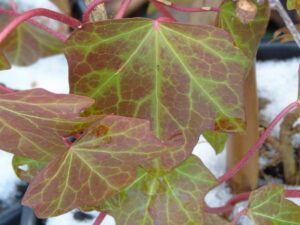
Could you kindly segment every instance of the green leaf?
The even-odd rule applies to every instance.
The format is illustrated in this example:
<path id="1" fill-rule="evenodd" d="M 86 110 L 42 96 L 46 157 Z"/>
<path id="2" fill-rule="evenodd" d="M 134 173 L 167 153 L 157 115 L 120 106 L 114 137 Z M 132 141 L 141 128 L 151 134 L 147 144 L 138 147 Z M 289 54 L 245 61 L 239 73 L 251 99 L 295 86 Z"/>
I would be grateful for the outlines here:
<path id="1" fill-rule="evenodd" d="M 50 56 L 56 54 L 61 53 L 63 45 L 63 43 L 47 33 L 27 23 L 23 23 L 23 24 L 17 27 L 5 40 L 5 41 L 0 44 L 0 48 L 5 54 L 10 63 L 13 64 L 22 66 L 29 65 L 35 62 L 40 58 Z M 1 14 L 0 17 L 0 30 L 14 17 Z"/>
<path id="2" fill-rule="evenodd" d="M 162 175 L 153 174 L 140 168 L 137 178 L 130 186 L 126 188 L 117 196 L 109 200 L 98 209 L 107 213 L 114 217 L 117 225 L 158 225 L 162 224 L 175 225 L 189 224 L 194 225 L 207 225 L 204 221 L 204 214 L 203 210 L 204 204 L 204 195 L 218 182 L 215 178 L 207 169 L 197 157 L 191 156 L 179 166 L 169 173 Z M 206 218 L 207 221 L 213 218 Z"/>
<path id="3" fill-rule="evenodd" d="M 249 201 L 249 205 L 248 214 L 255 223 L 255 224 L 270 225 L 300 225 L 300 207 L 294 203 L 290 201 L 285 199 L 284 192 L 284 187 L 277 185 L 269 185 L 261 188 L 251 193 Z"/>
<path id="4" fill-rule="evenodd" d="M 297 10 L 297 12 L 300 16 L 300 0 L 287 0 L 287 8 L 290 10 L 295 10 L 293 9 Z"/>
<path id="5" fill-rule="evenodd" d="M 17 176 L 22 180 L 29 182 L 38 174 L 38 172 L 47 165 L 47 162 L 44 162 L 36 160 L 31 159 L 26 157 L 18 156 L 15 155 L 12 162 L 13 168 Z"/>
<path id="6" fill-rule="evenodd" d="M 116 116 L 103 116 L 102 119 L 96 122 L 88 128 L 80 139 L 76 141 L 66 153 L 59 155 L 42 170 L 30 184 L 22 203 L 34 209 L 37 215 L 42 218 L 59 215 L 75 208 L 88 206 L 96 206 L 105 199 L 113 196 L 133 181 L 136 176 L 136 170 L 138 166 L 147 166 L 150 159 L 160 156 L 164 151 L 172 151 L 153 135 L 150 131 L 149 121 L 139 119 Z"/>
<path id="7" fill-rule="evenodd" d="M 203 133 L 203 135 L 208 142 L 209 142 L 216 152 L 217 154 L 222 152 L 224 150 L 225 146 L 227 140 L 229 135 L 225 133 L 220 132 L 210 131 L 208 130 Z"/>
<path id="8" fill-rule="evenodd" d="M 71 92 L 96 98 L 96 105 L 89 113 L 113 114 L 147 119 L 151 121 L 151 126 L 156 135 L 163 140 L 172 141 L 175 136 L 178 142 L 184 143 L 190 152 L 197 142 L 200 133 L 207 129 L 234 131 L 241 130 L 243 126 L 242 120 L 243 116 L 242 104 L 243 83 L 249 64 L 247 59 L 239 49 L 234 46 L 227 33 L 221 29 L 210 26 L 196 26 L 183 24 L 159 22 L 147 19 L 136 19 L 109 20 L 101 22 L 87 24 L 73 33 L 67 42 L 65 52 L 70 67 L 70 82 Z"/>
<path id="9" fill-rule="evenodd" d="M 10 65 L 4 54 L 1 52 L 0 53 L 0 71 L 3 70 L 10 69 L 11 66 Z"/>
<path id="10" fill-rule="evenodd" d="M 257 5 L 257 13 L 254 19 L 250 22 L 246 24 L 242 23 L 236 14 L 235 8 L 236 2 L 229 0 L 225 0 L 221 6 L 221 10 L 218 17 L 217 23 L 219 27 L 224 29 L 228 31 L 232 36 L 236 44 L 245 54 L 247 56 L 252 60 L 255 58 L 260 41 L 264 34 L 269 20 L 270 12 L 268 1 L 263 1 L 266 3 L 262 3 L 258 4 L 256 1 L 252 1 Z"/>
<path id="11" fill-rule="evenodd" d="M 79 114 L 87 107 L 91 106 L 94 101 L 87 97 L 71 95 L 54 94 L 42 89 L 32 89 L 34 90 L 22 91 L 9 94 L 4 94 L 0 95 L 0 148 L 18 155 L 44 161 L 52 159 L 55 154 L 61 154 L 69 149 L 64 143 L 62 138 L 78 132 L 95 120 L 95 118 L 88 118 L 80 117 Z"/>

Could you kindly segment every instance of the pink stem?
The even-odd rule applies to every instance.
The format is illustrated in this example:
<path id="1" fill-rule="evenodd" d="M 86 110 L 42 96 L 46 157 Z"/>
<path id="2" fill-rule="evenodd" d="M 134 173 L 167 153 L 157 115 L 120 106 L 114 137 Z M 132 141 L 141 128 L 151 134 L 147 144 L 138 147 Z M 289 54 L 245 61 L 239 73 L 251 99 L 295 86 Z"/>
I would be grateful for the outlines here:
<path id="1" fill-rule="evenodd" d="M 66 41 L 67 37 L 63 34 L 52 29 L 34 20 L 30 19 L 27 22 L 36 27 L 44 31 L 57 38 L 58 39 L 63 42 Z M 5 14 L 11 16 L 19 16 L 20 14 L 12 10 L 10 10 L 4 9 L 0 7 L 0 14 Z"/>
<path id="2" fill-rule="evenodd" d="M 0 92 L 4 92 L 2 93 L 7 94 L 14 93 L 15 91 L 9 88 L 5 87 L 5 86 L 0 84 Z"/>
<path id="3" fill-rule="evenodd" d="M 239 219 L 243 216 L 247 214 L 247 210 L 249 209 L 246 208 L 241 211 L 235 216 L 233 220 L 230 224 L 231 225 L 236 225 Z"/>
<path id="4" fill-rule="evenodd" d="M 100 4 L 107 2 L 109 0 L 95 0 L 89 4 L 83 14 L 82 19 L 83 23 L 85 23 L 89 22 L 90 15 L 95 8 L 96 7 Z"/>
<path id="5" fill-rule="evenodd" d="M 164 17 L 166 17 L 175 22 L 176 20 L 168 10 L 166 10 L 165 5 L 161 3 L 156 1 L 157 0 L 150 0 L 151 2 Z"/>
<path id="6" fill-rule="evenodd" d="M 1 31 L 0 36 L 0 43 L 3 42 L 6 37 L 19 25 L 25 21 L 33 17 L 40 16 L 44 16 L 61 22 L 67 24 L 72 27 L 76 28 L 80 28 L 82 24 L 81 23 L 80 21 L 76 20 L 76 19 L 50 10 L 40 8 L 42 9 L 36 9 L 30 10 L 21 14 L 15 18 Z"/>
<path id="7" fill-rule="evenodd" d="M 119 19 L 123 18 L 131 2 L 131 0 L 122 0 L 120 7 L 117 13 L 114 17 L 114 19 Z"/>
<path id="8" fill-rule="evenodd" d="M 230 213 L 233 209 L 235 205 L 236 204 L 242 201 L 244 201 L 248 200 L 249 196 L 250 196 L 251 192 L 244 192 L 246 193 L 242 193 L 235 196 L 227 202 L 225 206 L 213 208 L 207 206 L 204 208 L 205 212 L 210 213 L 219 214 L 226 213 Z"/>
<path id="9" fill-rule="evenodd" d="M 94 223 L 92 224 L 95 225 L 101 225 L 101 224 L 104 220 L 106 216 L 106 214 L 101 212 L 101 214 L 100 212 L 96 219 Z"/>
<path id="10" fill-rule="evenodd" d="M 215 7 L 203 7 L 197 8 L 181 6 L 171 2 L 167 1 L 154 0 L 157 2 L 173 9 L 174 9 L 178 11 L 187 12 L 219 12 L 220 10 L 219 8 Z"/>
<path id="11" fill-rule="evenodd" d="M 10 0 L 10 5 L 13 11 L 17 12 L 17 5 L 15 0 Z"/>
<path id="12" fill-rule="evenodd" d="M 300 100 L 297 100 L 289 105 L 278 114 L 275 118 L 270 124 L 269 126 L 264 132 L 259 139 L 248 151 L 242 160 L 237 163 L 234 167 L 230 169 L 222 176 L 218 178 L 218 180 L 219 184 L 220 184 L 227 181 L 235 175 L 249 160 L 260 148 L 273 129 L 283 117 L 287 114 L 292 110 L 300 105 Z"/>
<path id="13" fill-rule="evenodd" d="M 225 206 L 218 207 L 212 208 L 207 206 L 204 208 L 205 212 L 210 213 L 218 214 L 229 213 L 231 212 L 236 204 L 242 201 L 247 201 L 249 198 L 251 194 L 251 192 L 244 192 L 246 193 L 242 193 L 235 196 L 227 202 Z M 285 190 L 284 193 L 285 197 L 288 198 L 300 198 L 300 190 L 294 190 L 290 189 L 292 190 Z"/>
<path id="14" fill-rule="evenodd" d="M 290 198 L 300 198 L 300 190 L 285 190 L 285 197 Z"/>

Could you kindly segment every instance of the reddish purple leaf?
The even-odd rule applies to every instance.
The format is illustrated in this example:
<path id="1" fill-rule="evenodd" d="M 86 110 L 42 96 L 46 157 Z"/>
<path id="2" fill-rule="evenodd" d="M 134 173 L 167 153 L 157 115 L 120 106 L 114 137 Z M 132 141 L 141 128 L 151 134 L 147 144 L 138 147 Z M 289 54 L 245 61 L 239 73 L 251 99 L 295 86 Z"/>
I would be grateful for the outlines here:
<path id="1" fill-rule="evenodd" d="M 44 31 L 41 30 L 28 23 L 24 23 L 16 28 L 0 45 L 1 50 L 6 54 L 7 58 L 11 64 L 20 65 L 22 66 L 29 65 L 35 62 L 40 58 L 50 56 L 56 54 L 61 53 L 63 45 L 63 43 Z M 14 17 L 6 15 L 0 14 L 0 30 Z"/>
<path id="2" fill-rule="evenodd" d="M 181 140 L 190 152 L 197 141 L 200 133 L 207 129 L 234 131 L 243 129 L 242 90 L 244 77 L 248 69 L 248 60 L 240 50 L 234 46 L 231 39 L 227 33 L 221 29 L 210 26 L 197 26 L 181 24 L 160 22 L 147 19 L 124 19 L 122 20 L 110 20 L 85 25 L 82 29 L 76 30 L 66 43 L 67 47 L 65 53 L 69 64 L 71 92 L 92 97 L 96 100 L 96 105 L 91 109 L 90 113 L 112 114 L 149 119 L 153 130 L 158 137 L 166 141 Z"/>
<path id="3" fill-rule="evenodd" d="M 0 133 L 1 137 L 0 144 L 0 148 L 18 155 L 40 160 L 48 160 L 52 159 L 54 155 L 64 153 L 68 148 L 64 143 L 62 137 L 78 132 L 95 120 L 95 118 L 88 118 L 80 117 L 79 114 L 87 107 L 91 106 L 94 101 L 87 97 L 78 96 L 72 95 L 54 94 L 42 89 L 32 89 L 34 90 L 23 91 L 7 94 L 0 95 Z"/>
<path id="4" fill-rule="evenodd" d="M 134 180 L 136 173 L 136 168 L 147 164 L 149 160 L 162 154 L 166 151 L 172 151 L 157 139 L 150 131 L 149 122 L 144 120 L 117 116 L 104 116 L 102 119 L 92 125 L 79 140 L 74 143 L 67 153 L 61 154 L 57 157 L 44 168 L 30 184 L 23 201 L 24 204 L 33 208 L 38 216 L 44 218 L 61 214 L 78 207 L 97 206 L 105 199 L 114 195 Z"/>
<path id="5" fill-rule="evenodd" d="M 106 212 L 114 217 L 117 225 L 177 225 L 188 224 L 207 225 L 212 224 L 211 221 L 217 221 L 216 218 L 209 217 L 203 212 L 204 202 L 204 198 L 206 194 L 211 188 L 217 184 L 217 180 L 215 178 L 196 156 L 191 156 L 185 161 L 172 171 L 168 173 L 150 173 L 140 169 L 136 180 L 129 186 L 124 189 L 120 194 L 105 202 L 98 210 Z"/>

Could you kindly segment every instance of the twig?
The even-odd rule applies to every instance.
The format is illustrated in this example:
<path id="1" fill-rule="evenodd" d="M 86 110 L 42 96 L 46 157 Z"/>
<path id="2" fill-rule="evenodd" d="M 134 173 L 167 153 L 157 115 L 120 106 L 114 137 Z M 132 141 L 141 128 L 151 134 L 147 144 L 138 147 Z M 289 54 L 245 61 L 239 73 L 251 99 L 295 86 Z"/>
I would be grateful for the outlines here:
<path id="1" fill-rule="evenodd" d="M 285 9 L 281 3 L 280 0 L 269 0 L 270 6 L 278 12 L 283 20 L 286 26 L 290 32 L 294 39 L 298 47 L 300 48 L 300 34 Z"/>
<path id="2" fill-rule="evenodd" d="M 90 5 L 91 6 L 94 5 L 92 12 L 88 14 L 91 15 L 91 20 L 94 22 L 104 20 L 108 19 L 107 18 L 107 14 L 104 3 L 105 2 L 101 3 L 100 1 L 94 0 L 85 0 L 85 2 L 87 6 L 88 9 Z"/>
<path id="3" fill-rule="evenodd" d="M 95 21 L 95 17 L 96 18 L 94 14 L 99 14 L 100 9 L 98 9 L 99 5 L 101 5 L 108 1 L 109 0 L 94 0 L 89 4 L 83 14 L 82 19 L 83 23 L 85 23 L 89 22 L 91 16 L 94 21 Z M 100 17 L 99 15 L 97 19 L 100 20 L 98 21 L 107 19 L 106 10 L 105 12 L 105 16 L 103 15 L 101 15 L 101 20 Z M 95 12 L 96 8 L 99 11 Z M 102 10 L 101 13 L 103 12 Z M 105 8 L 104 9 L 105 11 Z"/>

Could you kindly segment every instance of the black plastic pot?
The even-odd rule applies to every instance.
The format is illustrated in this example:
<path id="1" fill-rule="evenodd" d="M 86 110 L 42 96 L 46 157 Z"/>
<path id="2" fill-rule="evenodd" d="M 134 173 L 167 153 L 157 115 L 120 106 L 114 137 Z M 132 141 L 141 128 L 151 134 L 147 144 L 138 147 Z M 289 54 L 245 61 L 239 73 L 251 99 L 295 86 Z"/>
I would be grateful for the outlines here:
<path id="1" fill-rule="evenodd" d="M 261 43 L 257 54 L 257 60 L 265 61 L 266 60 L 283 60 L 292 58 L 296 57 L 300 57 L 300 50 L 298 46 L 293 42 L 289 42 L 291 43 Z"/>
<path id="2" fill-rule="evenodd" d="M 0 213 L 0 225 L 19 225 L 21 220 L 22 210 L 22 206 L 18 204 L 14 204 L 16 205 L 13 205 L 8 209 Z"/>
<path id="3" fill-rule="evenodd" d="M 23 206 L 19 204 L 15 204 L 6 210 L 1 213 L 0 214 L 0 225 L 40 225 L 44 224 L 42 220 L 37 219 L 34 213 L 30 208 Z"/>

